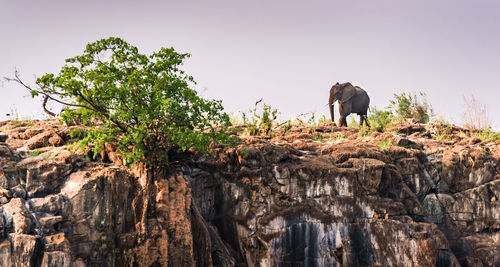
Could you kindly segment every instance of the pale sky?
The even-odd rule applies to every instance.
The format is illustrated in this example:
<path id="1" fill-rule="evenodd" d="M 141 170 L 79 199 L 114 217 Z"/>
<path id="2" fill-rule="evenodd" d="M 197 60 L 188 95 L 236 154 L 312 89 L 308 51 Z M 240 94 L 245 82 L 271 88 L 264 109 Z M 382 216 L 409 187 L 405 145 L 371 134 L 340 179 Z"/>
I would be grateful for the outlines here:
<path id="1" fill-rule="evenodd" d="M 280 111 L 284 120 L 305 112 L 316 112 L 316 116 L 328 115 L 327 100 L 330 87 L 336 82 L 350 82 L 364 88 L 371 97 L 371 105 L 382 108 L 386 106 L 394 93 L 424 91 L 436 113 L 453 123 L 460 124 L 464 109 L 463 97 L 473 95 L 486 105 L 488 116 L 497 130 L 500 125 L 500 107 L 497 103 L 500 96 L 500 2 L 483 0 L 465 1 L 448 0 L 440 1 L 379 1 L 317 1 L 263 0 L 241 1 L 232 0 L 216 1 L 56 1 L 0 0 L 0 77 L 12 75 L 16 67 L 26 81 L 33 82 L 35 77 L 48 72 L 57 72 L 67 58 L 81 54 L 87 42 L 111 36 L 121 37 L 148 54 L 162 47 L 173 47 L 178 51 L 193 54 L 183 68 L 198 81 L 195 87 L 204 97 L 221 99 L 227 111 L 246 111 L 260 98 Z M 28 92 L 17 85 L 4 82 L 0 87 L 0 120 L 8 119 L 5 114 L 15 108 L 21 117 L 42 118 L 41 101 L 28 96 Z"/>

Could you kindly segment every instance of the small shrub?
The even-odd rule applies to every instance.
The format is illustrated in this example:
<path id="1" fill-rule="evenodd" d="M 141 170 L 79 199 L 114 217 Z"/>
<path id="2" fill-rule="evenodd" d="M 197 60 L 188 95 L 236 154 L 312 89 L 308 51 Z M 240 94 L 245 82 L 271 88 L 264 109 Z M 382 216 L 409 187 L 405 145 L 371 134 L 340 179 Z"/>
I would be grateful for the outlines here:
<path id="1" fill-rule="evenodd" d="M 272 109 L 271 105 L 264 104 L 263 111 L 260 117 L 260 125 L 259 123 L 260 132 L 264 134 L 266 136 L 270 136 L 272 132 L 273 127 L 278 113 L 277 109 Z"/>
<path id="2" fill-rule="evenodd" d="M 317 123 L 324 123 L 332 121 L 323 114 L 319 119 L 319 122 Z"/>
<path id="3" fill-rule="evenodd" d="M 290 133 L 292 126 L 291 120 L 287 120 L 285 124 L 284 125 L 284 129 L 285 135 L 289 133 Z"/>
<path id="4" fill-rule="evenodd" d="M 393 113 L 389 110 L 379 110 L 375 107 L 371 107 L 371 114 L 367 118 L 368 124 L 369 122 L 370 128 L 365 124 L 360 127 L 359 136 L 369 136 L 373 132 L 384 132 L 388 126 L 392 124 L 395 119 Z"/>
<path id="5" fill-rule="evenodd" d="M 273 136 L 273 130 L 275 126 L 278 113 L 277 109 L 273 109 L 270 105 L 264 103 L 262 109 L 258 112 L 258 105 L 261 101 L 258 101 L 255 106 L 254 111 L 250 110 L 249 113 L 253 115 L 249 116 L 243 112 L 242 116 L 243 122 L 247 127 L 246 130 L 246 134 L 251 135 L 259 135 L 261 134 L 265 136 Z"/>
<path id="6" fill-rule="evenodd" d="M 427 123 L 433 115 L 432 106 L 427 102 L 425 94 L 421 92 L 417 93 L 408 93 L 394 94 L 394 99 L 390 101 L 389 107 L 393 110 L 396 115 L 398 119 L 414 119 L 420 123 Z"/>
<path id="7" fill-rule="evenodd" d="M 358 136 L 362 137 L 369 136 L 370 136 L 372 132 L 375 132 L 371 128 L 366 125 L 362 126 L 364 127 L 361 127 L 358 133 Z"/>
<path id="8" fill-rule="evenodd" d="M 41 151 L 37 149 L 32 151 L 31 150 L 31 155 L 34 157 L 38 156 L 39 154 L 40 156 Z"/>
<path id="9" fill-rule="evenodd" d="M 500 140 L 500 133 L 491 131 L 491 128 L 487 128 L 480 131 L 474 132 L 473 131 L 473 135 L 476 136 L 484 142 L 493 142 L 497 140 Z"/>
<path id="10" fill-rule="evenodd" d="M 437 130 L 435 137 L 438 140 L 444 140 L 451 141 L 452 139 L 451 134 L 452 136 L 453 130 L 450 123 L 446 123 L 444 129 L 442 128 Z"/>
<path id="11" fill-rule="evenodd" d="M 373 131 L 384 132 L 388 125 L 389 126 L 394 120 L 394 116 L 392 112 L 390 111 L 381 110 L 377 110 L 376 107 L 372 107 L 372 112 L 368 117 L 368 122 Z"/>
<path id="12" fill-rule="evenodd" d="M 349 123 L 348 122 L 348 127 L 355 128 L 361 128 L 359 123 L 356 119 L 355 117 L 351 117 Z"/>
<path id="13" fill-rule="evenodd" d="M 317 128 L 317 124 L 315 116 L 315 112 L 311 112 L 310 115 L 309 120 L 308 118 L 307 124 L 308 132 L 312 134 L 313 133 L 315 132 Z"/>

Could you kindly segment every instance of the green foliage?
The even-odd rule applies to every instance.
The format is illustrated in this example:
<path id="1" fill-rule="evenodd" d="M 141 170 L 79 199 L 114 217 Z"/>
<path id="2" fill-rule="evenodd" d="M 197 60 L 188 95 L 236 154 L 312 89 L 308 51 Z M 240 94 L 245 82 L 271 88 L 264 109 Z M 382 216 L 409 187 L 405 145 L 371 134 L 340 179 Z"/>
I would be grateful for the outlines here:
<path id="1" fill-rule="evenodd" d="M 494 141 L 500 140 L 500 133 L 492 131 L 490 127 L 482 130 L 473 132 L 473 135 L 478 137 L 481 141 L 486 142 L 496 142 Z"/>
<path id="2" fill-rule="evenodd" d="M 372 131 L 384 132 L 389 125 L 393 123 L 394 117 L 393 113 L 391 111 L 383 110 L 377 110 L 376 107 L 371 107 L 372 113 L 367 117 L 368 122 L 372 129 Z"/>
<path id="3" fill-rule="evenodd" d="M 309 120 L 308 118 L 307 124 L 308 132 L 312 134 L 313 133 L 316 131 L 318 125 L 316 121 L 315 114 L 315 112 L 311 112 L 310 115 Z"/>
<path id="4" fill-rule="evenodd" d="M 84 109 L 74 110 L 67 107 L 66 106 L 61 114 L 61 123 L 63 123 L 67 125 L 82 125 L 84 124 L 89 126 L 92 124 L 90 120 L 84 120 L 83 117 L 87 117 L 92 115 L 88 114 L 84 114 L 86 113 L 90 113 L 91 111 Z"/>
<path id="5" fill-rule="evenodd" d="M 444 124 L 445 127 L 437 130 L 435 136 L 436 139 L 439 140 L 445 140 L 449 141 L 453 139 L 452 138 L 451 136 L 453 132 L 453 128 L 452 128 L 451 124 L 447 123 Z"/>
<path id="6" fill-rule="evenodd" d="M 425 94 L 419 91 L 419 94 L 413 93 L 408 93 L 394 94 L 394 99 L 390 101 L 389 107 L 394 111 L 398 119 L 414 119 L 421 123 L 427 123 L 430 119 L 433 114 L 432 108 L 428 102 L 427 102 Z"/>
<path id="7" fill-rule="evenodd" d="M 321 142 L 325 139 L 324 136 L 320 135 L 314 135 L 313 138 L 315 140 Z"/>
<path id="8" fill-rule="evenodd" d="M 247 155 L 249 152 L 249 148 L 245 147 L 244 147 L 239 150 L 241 155 Z"/>
<path id="9" fill-rule="evenodd" d="M 264 106 L 262 114 L 260 117 L 260 122 L 259 126 L 261 133 L 262 133 L 266 136 L 270 136 L 273 128 L 273 124 L 275 121 L 277 117 L 278 112 L 277 109 L 272 109 L 270 105 L 268 105 L 264 104 Z"/>
<path id="10" fill-rule="evenodd" d="M 384 140 L 379 142 L 378 141 L 377 145 L 382 148 L 386 148 L 395 145 L 389 140 Z"/>
<path id="11" fill-rule="evenodd" d="M 192 147 L 201 152 L 208 152 L 210 144 L 227 144 L 232 141 L 226 131 L 230 123 L 228 115 L 223 112 L 221 101 L 203 99 L 189 86 L 194 83 L 194 79 L 179 68 L 189 54 L 178 53 L 172 48 L 163 48 L 149 56 L 139 53 L 137 48 L 118 38 L 111 37 L 88 44 L 83 54 L 66 60 L 67 64 L 63 66 L 58 74 L 46 74 L 35 81 L 40 89 L 31 90 L 33 97 L 39 94 L 50 95 L 68 103 L 73 108 L 65 110 L 62 116 L 66 123 L 81 123 L 93 126 L 81 141 L 81 145 L 91 145 L 95 156 L 103 149 L 105 142 L 115 142 L 118 146 L 118 150 L 129 162 L 138 161 L 151 166 L 168 165 L 168 151 L 175 149 L 184 151 Z"/>
<path id="12" fill-rule="evenodd" d="M 278 113 L 277 109 L 273 109 L 270 105 L 264 103 L 262 109 L 258 110 L 258 101 L 253 111 L 249 110 L 250 116 L 245 113 L 242 113 L 242 118 L 243 122 L 246 126 L 246 134 L 253 136 L 257 135 L 272 136 L 274 127 L 275 126 Z"/>
<path id="13" fill-rule="evenodd" d="M 348 123 L 348 127 L 355 128 L 360 128 L 360 125 L 358 121 L 353 115 L 352 117 L 351 115 L 350 120 Z"/>
<path id="14" fill-rule="evenodd" d="M 290 132 L 292 128 L 292 124 L 291 120 L 287 120 L 285 124 L 284 125 L 284 130 L 285 134 L 291 133 Z"/>
<path id="15" fill-rule="evenodd" d="M 319 119 L 319 122 L 317 123 L 324 123 L 332 121 L 323 114 Z"/>
<path id="16" fill-rule="evenodd" d="M 38 156 L 39 154 L 40 156 L 41 151 L 37 149 L 36 149 L 32 151 L 31 150 L 31 155 L 34 157 Z"/>
<path id="17" fill-rule="evenodd" d="M 366 124 L 360 127 L 356 121 L 356 124 L 360 130 L 358 134 L 360 136 L 369 136 L 373 132 L 384 132 L 387 128 L 390 125 L 394 122 L 395 118 L 391 110 L 379 110 L 375 107 L 371 107 L 371 114 L 367 116 L 367 120 L 370 126 L 369 128 Z"/>
<path id="18" fill-rule="evenodd" d="M 375 131 L 370 127 L 366 126 L 368 125 L 362 125 L 364 126 L 359 128 L 358 136 L 362 137 L 369 136 Z"/>
<path id="19" fill-rule="evenodd" d="M 73 129 L 70 133 L 70 138 L 78 138 L 80 139 L 86 137 L 87 133 L 88 132 L 82 129 Z"/>
<path id="20" fill-rule="evenodd" d="M 339 133 L 336 137 L 337 140 L 343 140 L 347 139 L 347 136 L 345 134 L 341 133 Z"/>

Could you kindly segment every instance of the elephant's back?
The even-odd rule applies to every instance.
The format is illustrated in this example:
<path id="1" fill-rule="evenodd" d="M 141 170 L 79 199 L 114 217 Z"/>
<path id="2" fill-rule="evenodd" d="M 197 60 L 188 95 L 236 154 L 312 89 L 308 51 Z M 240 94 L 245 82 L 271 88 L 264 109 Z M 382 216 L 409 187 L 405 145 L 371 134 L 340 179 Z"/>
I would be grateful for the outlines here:
<path id="1" fill-rule="evenodd" d="M 357 92 L 355 93 L 358 95 L 366 97 L 366 98 L 369 104 L 370 98 L 367 92 L 362 88 L 358 86 L 355 86 Z"/>
<path id="2" fill-rule="evenodd" d="M 354 104 L 352 112 L 355 113 L 359 115 L 366 115 L 369 106 L 370 100 L 370 98 L 368 94 L 365 90 L 358 86 L 356 86 L 356 95 L 357 103 Z"/>

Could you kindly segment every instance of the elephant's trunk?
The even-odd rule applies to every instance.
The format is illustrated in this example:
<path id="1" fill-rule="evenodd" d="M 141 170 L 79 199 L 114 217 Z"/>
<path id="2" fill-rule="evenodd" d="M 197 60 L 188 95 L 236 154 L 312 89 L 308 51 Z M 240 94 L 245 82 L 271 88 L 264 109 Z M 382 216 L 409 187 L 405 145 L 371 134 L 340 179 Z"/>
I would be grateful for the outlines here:
<path id="1" fill-rule="evenodd" d="M 335 122 L 334 117 L 334 102 L 332 98 L 329 98 L 329 106 L 331 118 L 332 122 Z"/>

